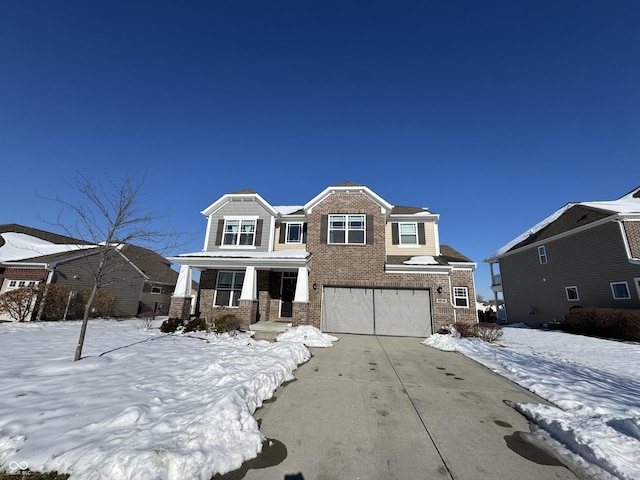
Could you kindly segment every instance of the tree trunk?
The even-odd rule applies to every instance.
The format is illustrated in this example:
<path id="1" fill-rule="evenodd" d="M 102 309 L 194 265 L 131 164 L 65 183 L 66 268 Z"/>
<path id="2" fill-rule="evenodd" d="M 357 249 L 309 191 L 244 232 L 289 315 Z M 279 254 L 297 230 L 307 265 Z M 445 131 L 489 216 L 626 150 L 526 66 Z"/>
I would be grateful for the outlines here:
<path id="1" fill-rule="evenodd" d="M 90 310 L 97 292 L 97 285 L 94 284 L 89 297 L 85 306 L 81 330 L 78 342 L 75 353 L 74 361 L 79 361 L 82 357 L 82 351 L 86 332 Z"/>

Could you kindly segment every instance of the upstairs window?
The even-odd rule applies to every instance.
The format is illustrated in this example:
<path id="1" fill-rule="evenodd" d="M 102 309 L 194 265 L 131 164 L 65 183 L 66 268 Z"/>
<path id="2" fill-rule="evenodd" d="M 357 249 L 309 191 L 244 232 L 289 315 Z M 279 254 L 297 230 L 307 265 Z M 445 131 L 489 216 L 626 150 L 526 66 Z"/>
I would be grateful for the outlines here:
<path id="1" fill-rule="evenodd" d="M 256 219 L 226 219 L 224 223 L 224 232 L 222 245 L 227 246 L 253 246 L 255 242 L 256 224 Z"/>
<path id="2" fill-rule="evenodd" d="M 365 215 L 358 214 L 356 215 L 329 215 L 328 243 L 333 244 L 365 244 L 365 234 L 366 228 L 365 219 Z"/>
<path id="3" fill-rule="evenodd" d="M 417 223 L 398 223 L 399 237 L 399 245 L 418 245 L 418 232 Z"/>
<path id="4" fill-rule="evenodd" d="M 468 291 L 467 287 L 454 287 L 454 303 L 456 307 L 469 307 Z"/>
<path id="5" fill-rule="evenodd" d="M 162 294 L 162 288 L 157 286 L 152 286 L 151 289 L 150 293 L 153 294 Z"/>
<path id="6" fill-rule="evenodd" d="M 614 282 L 610 284 L 614 300 L 615 299 L 630 299 L 631 297 L 627 282 Z"/>
<path id="7" fill-rule="evenodd" d="M 303 243 L 303 223 L 286 223 L 286 232 L 285 243 L 290 244 L 299 244 Z"/>
<path id="8" fill-rule="evenodd" d="M 541 246 L 539 247 L 538 248 L 538 252 L 539 260 L 540 264 L 546 264 L 548 261 L 546 250 L 545 246 Z"/>
<path id="9" fill-rule="evenodd" d="M 216 291 L 214 305 L 221 306 L 239 306 L 239 301 L 244 279 L 244 272 L 220 271 L 217 278 Z"/>

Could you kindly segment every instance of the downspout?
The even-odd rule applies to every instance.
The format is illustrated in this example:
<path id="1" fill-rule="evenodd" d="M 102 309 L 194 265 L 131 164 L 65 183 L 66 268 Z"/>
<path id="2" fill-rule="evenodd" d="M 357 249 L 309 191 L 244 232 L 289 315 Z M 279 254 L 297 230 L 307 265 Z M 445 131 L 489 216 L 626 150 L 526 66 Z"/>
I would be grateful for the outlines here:
<path id="1" fill-rule="evenodd" d="M 457 322 L 457 312 L 452 297 L 452 291 L 451 274 L 451 270 L 448 274 L 449 295 L 450 304 L 453 308 L 454 326 Z"/>

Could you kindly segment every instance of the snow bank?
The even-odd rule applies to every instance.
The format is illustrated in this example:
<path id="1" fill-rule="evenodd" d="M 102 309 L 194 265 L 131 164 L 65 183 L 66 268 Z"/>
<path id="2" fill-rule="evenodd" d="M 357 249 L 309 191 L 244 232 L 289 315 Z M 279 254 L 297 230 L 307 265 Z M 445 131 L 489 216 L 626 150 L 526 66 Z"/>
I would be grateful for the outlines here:
<path id="1" fill-rule="evenodd" d="M 71 479 L 136 478 L 172 479 L 202 479 L 239 468 L 245 460 L 256 457 L 264 439 L 252 414 L 285 381 L 293 379 L 293 371 L 311 356 L 304 344 L 291 342 L 275 343 L 253 340 L 248 335 L 191 337 L 139 330 L 133 321 L 110 321 L 94 320 L 89 323 L 84 351 L 87 357 L 78 362 L 71 361 L 81 325 L 76 322 L 1 325 L 0 342 L 3 346 L 3 359 L 0 365 L 0 468 L 8 470 L 10 465 L 25 465 L 33 471 L 56 471 L 71 474 Z"/>
<path id="2" fill-rule="evenodd" d="M 318 329 L 312 326 L 300 326 L 291 328 L 277 336 L 277 342 L 294 342 L 301 343 L 309 347 L 332 347 L 334 342 L 340 340 L 336 337 L 323 333 Z"/>

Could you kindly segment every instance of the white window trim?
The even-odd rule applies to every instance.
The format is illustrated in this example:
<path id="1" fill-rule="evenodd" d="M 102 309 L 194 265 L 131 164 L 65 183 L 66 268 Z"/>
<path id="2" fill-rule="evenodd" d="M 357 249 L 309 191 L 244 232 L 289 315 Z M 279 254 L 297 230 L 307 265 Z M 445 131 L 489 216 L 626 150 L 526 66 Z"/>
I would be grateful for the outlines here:
<path id="1" fill-rule="evenodd" d="M 155 286 L 151 286 L 150 293 L 155 295 L 158 294 L 162 294 L 162 287 Z"/>
<path id="2" fill-rule="evenodd" d="M 398 246 L 407 248 L 408 247 L 415 247 L 419 246 L 418 229 L 418 222 L 398 222 Z M 403 243 L 402 239 L 402 235 L 401 226 L 404 225 L 413 225 L 415 228 L 415 234 L 414 232 L 415 239 L 415 243 Z"/>
<path id="3" fill-rule="evenodd" d="M 233 285 L 235 284 L 235 280 L 236 274 L 245 274 L 245 271 L 220 270 L 217 274 L 216 279 L 213 302 L 213 307 L 236 308 L 240 305 L 233 305 L 233 292 L 239 291 L 241 295 L 242 289 L 241 285 L 239 290 L 234 290 Z M 231 284 L 233 286 L 229 289 L 218 289 L 219 280 L 219 276 L 223 273 L 232 273 L 232 280 Z M 227 292 L 227 291 L 231 292 L 229 297 L 229 301 L 227 305 L 218 305 L 216 303 L 219 290 Z M 243 285 L 245 280 L 243 279 Z"/>
<path id="4" fill-rule="evenodd" d="M 538 255 L 540 264 L 547 264 L 548 262 L 548 256 L 546 251 L 546 247 L 543 245 L 537 248 Z"/>
<path id="5" fill-rule="evenodd" d="M 453 297 L 454 301 L 453 301 L 455 309 L 456 308 L 469 308 L 470 304 L 469 299 L 469 294 L 468 287 L 462 287 L 458 286 L 460 287 L 453 287 Z M 456 302 L 457 299 L 463 299 L 463 297 L 466 302 L 466 306 L 461 305 L 457 305 Z M 460 295 L 457 294 L 459 290 L 464 290 L 464 296 Z"/>
<path id="6" fill-rule="evenodd" d="M 579 291 L 577 286 L 566 286 L 565 289 L 566 297 L 568 301 L 579 301 Z M 571 289 L 575 289 L 576 297 L 577 298 L 570 298 L 569 294 L 569 290 Z"/>
<path id="7" fill-rule="evenodd" d="M 286 224 L 285 239 L 285 244 L 295 244 L 299 245 L 303 243 L 303 231 L 304 223 L 302 222 L 292 222 Z M 300 228 L 300 236 L 299 241 L 290 241 L 289 238 L 290 225 L 298 225 Z"/>
<path id="8" fill-rule="evenodd" d="M 629 289 L 628 283 L 626 281 L 622 281 L 620 282 L 612 282 L 611 281 L 610 286 L 612 293 L 613 299 L 616 300 L 630 300 L 631 298 L 631 292 Z M 614 285 L 622 285 L 620 284 L 624 284 L 627 290 L 627 292 L 628 296 L 624 297 L 617 297 L 615 293 Z"/>
<path id="9" fill-rule="evenodd" d="M 226 216 L 222 218 L 224 220 L 221 240 L 220 247 L 226 249 L 255 249 L 256 236 L 257 232 L 257 224 L 259 217 L 255 216 Z M 240 242 L 242 222 L 245 221 L 254 221 L 253 240 L 252 245 L 243 245 L 238 243 L 232 244 L 225 244 L 226 228 L 228 221 L 239 221 L 239 230 L 237 238 L 237 242 Z"/>
<path id="10" fill-rule="evenodd" d="M 327 244 L 334 245 L 366 245 L 367 240 L 366 235 L 367 226 L 366 223 L 366 214 L 329 214 L 327 220 Z M 331 229 L 332 217 L 345 217 L 345 226 L 344 230 L 340 229 Z M 350 217 L 362 217 L 363 229 L 349 229 Z M 363 231 L 363 241 L 355 243 L 348 241 L 350 231 Z M 344 231 L 345 238 L 345 242 L 331 242 L 331 231 Z"/>

